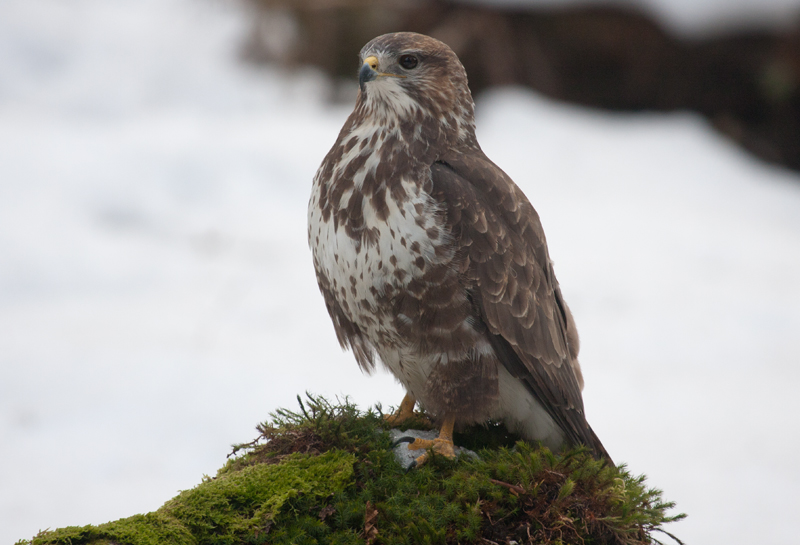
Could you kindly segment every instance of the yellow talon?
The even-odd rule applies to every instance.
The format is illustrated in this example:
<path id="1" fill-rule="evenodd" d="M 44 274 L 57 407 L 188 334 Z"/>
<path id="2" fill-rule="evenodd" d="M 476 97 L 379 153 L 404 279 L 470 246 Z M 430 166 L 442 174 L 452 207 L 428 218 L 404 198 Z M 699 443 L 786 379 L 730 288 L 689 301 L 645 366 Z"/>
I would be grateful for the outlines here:
<path id="1" fill-rule="evenodd" d="M 414 397 L 407 393 L 401 403 L 398 411 L 391 415 L 384 415 L 384 418 L 387 423 L 391 425 L 398 425 L 414 417 L 414 408 L 416 401 Z"/>
<path id="2" fill-rule="evenodd" d="M 436 453 L 452 459 L 456 457 L 455 450 L 455 446 L 453 442 L 437 438 L 438 439 L 430 440 L 416 438 L 414 442 L 408 445 L 408 450 L 433 449 Z"/>
<path id="3" fill-rule="evenodd" d="M 430 449 L 437 453 L 450 459 L 456 458 L 455 447 L 452 438 L 455 416 L 446 417 L 442 426 L 438 437 L 433 440 L 422 439 L 418 438 L 408 445 L 408 450 Z M 427 462 L 429 455 L 427 451 L 415 460 L 415 468 Z"/>

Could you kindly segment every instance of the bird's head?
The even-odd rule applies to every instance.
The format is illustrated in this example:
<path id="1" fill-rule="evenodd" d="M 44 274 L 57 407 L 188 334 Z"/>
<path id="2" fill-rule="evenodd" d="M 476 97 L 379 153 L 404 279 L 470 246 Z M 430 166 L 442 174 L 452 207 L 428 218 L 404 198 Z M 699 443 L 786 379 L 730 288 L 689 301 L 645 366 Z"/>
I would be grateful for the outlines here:
<path id="1" fill-rule="evenodd" d="M 372 122 L 403 125 L 436 123 L 443 130 L 460 140 L 474 139 L 474 105 L 467 83 L 467 77 L 463 66 L 454 52 L 445 44 L 428 36 L 407 32 L 382 35 L 372 40 L 363 47 L 360 54 L 361 66 L 359 72 L 360 91 L 357 106 Z"/>

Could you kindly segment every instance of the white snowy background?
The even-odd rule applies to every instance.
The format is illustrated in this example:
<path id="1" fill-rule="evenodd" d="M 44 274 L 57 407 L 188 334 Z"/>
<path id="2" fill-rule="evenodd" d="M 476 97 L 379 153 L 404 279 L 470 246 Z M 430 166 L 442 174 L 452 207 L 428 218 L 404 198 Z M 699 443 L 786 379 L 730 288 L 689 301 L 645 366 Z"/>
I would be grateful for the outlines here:
<path id="1" fill-rule="evenodd" d="M 153 510 L 222 465 L 231 444 L 253 439 L 256 424 L 306 390 L 329 396 L 348 394 L 362 406 L 398 404 L 403 392 L 388 375 L 361 376 L 350 354 L 341 354 L 316 287 L 305 237 L 306 205 L 312 177 L 350 109 L 326 103 L 324 79 L 314 72 L 251 68 L 237 61 L 236 48 L 247 26 L 247 14 L 237 3 L 207 0 L 1 0 L 0 5 L 0 543 L 11 543 L 43 529 L 103 522 Z M 800 472 L 796 460 L 800 435 L 800 176 L 753 160 L 693 115 L 613 115 L 554 103 L 523 89 L 490 91 L 478 99 L 478 135 L 486 152 L 523 187 L 542 217 L 557 272 L 582 334 L 588 418 L 612 455 L 664 491 L 690 518 L 669 529 L 691 544 L 796 543 Z M 766 21 L 784 19 L 796 3 L 782 0 L 649 1 L 670 23 L 692 31 L 758 15 Z"/>

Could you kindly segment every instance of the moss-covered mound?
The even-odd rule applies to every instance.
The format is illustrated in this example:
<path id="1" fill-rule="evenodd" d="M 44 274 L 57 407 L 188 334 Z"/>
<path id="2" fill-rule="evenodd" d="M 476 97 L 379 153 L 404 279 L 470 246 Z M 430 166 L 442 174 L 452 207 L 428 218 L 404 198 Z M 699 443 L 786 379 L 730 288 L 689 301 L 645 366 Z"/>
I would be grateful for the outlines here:
<path id="1" fill-rule="evenodd" d="M 235 446 L 231 458 L 216 476 L 175 497 L 157 511 L 96 526 L 72 527 L 41 533 L 32 540 L 32 545 L 126 544 L 139 545 L 272 543 L 277 544 L 426 544 L 430 543 L 643 544 L 658 542 L 653 533 L 671 536 L 661 526 L 684 516 L 666 514 L 674 505 L 663 501 L 659 490 L 645 488 L 644 479 L 593 459 L 581 448 L 557 455 L 544 448 L 513 440 L 500 425 L 472 430 L 456 436 L 456 443 L 478 450 L 479 461 L 463 456 L 454 462 L 434 455 L 430 463 L 407 474 L 396 462 L 380 409 L 362 412 L 346 401 L 337 405 L 311 396 L 298 412 L 281 410 L 259 428 L 260 436 L 251 443 Z M 426 426 L 422 420 L 410 423 L 416 428 Z"/>

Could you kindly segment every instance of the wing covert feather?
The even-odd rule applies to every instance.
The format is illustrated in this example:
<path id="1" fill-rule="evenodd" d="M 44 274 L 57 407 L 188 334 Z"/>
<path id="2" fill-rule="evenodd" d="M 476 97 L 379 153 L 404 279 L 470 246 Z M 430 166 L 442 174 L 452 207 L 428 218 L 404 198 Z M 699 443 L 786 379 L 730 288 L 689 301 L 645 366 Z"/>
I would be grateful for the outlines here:
<path id="1" fill-rule="evenodd" d="M 571 348 L 567 330 L 569 319 L 548 254 L 545 237 L 538 215 L 524 194 L 504 172 L 481 153 L 468 155 L 453 153 L 440 158 L 431 168 L 432 196 L 440 202 L 456 246 L 465 283 L 479 315 L 489 330 L 492 344 L 500 359 L 509 372 L 524 383 L 568 436 L 570 442 L 587 445 L 599 456 L 609 456 L 585 419 L 580 384 L 571 363 L 577 356 L 577 340 Z"/>

